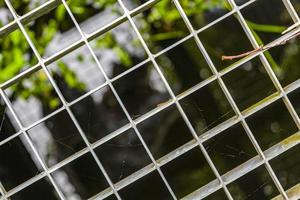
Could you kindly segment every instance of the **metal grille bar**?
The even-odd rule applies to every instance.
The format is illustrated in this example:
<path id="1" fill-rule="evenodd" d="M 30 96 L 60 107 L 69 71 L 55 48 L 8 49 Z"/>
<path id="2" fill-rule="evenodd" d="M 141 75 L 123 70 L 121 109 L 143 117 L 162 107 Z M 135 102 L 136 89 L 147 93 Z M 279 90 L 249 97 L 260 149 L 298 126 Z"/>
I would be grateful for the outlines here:
<path id="1" fill-rule="evenodd" d="M 15 20 L 0 29 L 0 37 L 17 29 L 21 30 L 34 53 L 38 59 L 39 63 L 0 85 L 0 94 L 18 124 L 20 131 L 0 142 L 0 147 L 21 134 L 26 139 L 43 169 L 41 173 L 9 191 L 3 191 L 0 187 L 1 200 L 6 200 L 11 196 L 39 180 L 47 176 L 61 199 L 66 199 L 50 174 L 83 155 L 90 152 L 98 166 L 104 175 L 110 187 L 90 199 L 101 199 L 113 194 L 120 200 L 119 190 L 138 180 L 156 169 L 174 200 L 177 198 L 160 168 L 195 147 L 199 147 L 217 179 L 188 195 L 184 199 L 197 199 L 205 197 L 222 187 L 229 199 L 233 199 L 227 188 L 228 184 L 239 178 L 260 166 L 264 165 L 280 193 L 284 199 L 289 199 L 286 193 L 268 161 L 278 156 L 299 143 L 296 141 L 285 146 L 283 141 L 264 151 L 262 150 L 250 129 L 245 119 L 281 98 L 300 131 L 300 119 L 287 95 L 300 87 L 299 79 L 285 88 L 280 83 L 263 52 L 258 52 L 221 71 L 217 70 L 199 38 L 198 34 L 231 15 L 235 15 L 255 49 L 259 47 L 240 10 L 257 1 L 252 0 L 241 6 L 237 6 L 234 0 L 227 0 L 233 10 L 198 30 L 195 30 L 178 0 L 172 0 L 190 32 L 189 35 L 158 53 L 152 54 L 132 18 L 146 9 L 156 4 L 160 0 L 151 0 L 131 11 L 127 9 L 121 0 L 117 0 L 124 11 L 124 15 L 91 34 L 85 34 L 82 30 L 65 0 L 51 0 L 39 7 L 20 17 L 16 13 L 9 0 L 4 0 Z M 113 78 L 109 79 L 88 42 L 112 29 L 125 21 L 129 21 L 138 37 L 138 38 L 147 54 L 148 58 L 137 65 Z M 38 124 L 58 114 L 61 110 L 66 110 L 79 132 L 86 145 L 84 149 L 52 167 L 48 168 L 39 155 L 29 136 L 27 131 Z M 4 91 L 19 80 L 41 69 L 44 71 L 64 106 L 27 127 L 22 124 L 12 106 L 10 101 Z M 93 144 L 90 144 L 85 134 L 69 107 L 106 86 L 109 86 L 130 123 L 111 133 Z M 105 78 L 105 83 L 69 103 L 65 99 L 46 66 L 54 62 L 83 45 L 87 47 Z M 133 120 L 130 116 L 126 107 L 112 83 L 139 68 L 147 62 L 151 62 L 158 73 L 168 91 L 171 99 L 163 105 Z M 199 49 L 203 54 L 214 75 L 181 94 L 175 95 L 155 59 L 160 55 L 191 38 L 197 43 Z M 150 158 L 152 163 L 128 177 L 114 184 L 96 155 L 94 149 L 113 138 L 131 128 L 133 128 Z M 80 40 L 46 59 L 42 58 L 25 30 L 24 25 L 47 13 L 61 4 L 65 7 L 81 36 Z M 194 139 L 159 159 L 154 158 L 136 126 L 150 117 L 167 108 L 174 104 L 179 111 Z M 179 101 L 184 98 L 214 81 L 217 81 L 225 95 L 236 115 L 223 123 L 199 136 L 196 132 Z M 222 78 L 222 77 L 258 55 L 264 67 L 277 90 L 275 94 L 271 95 L 257 104 L 243 111 L 240 111 Z M 203 145 L 205 141 L 239 122 L 241 122 L 258 155 L 227 173 L 221 176 Z M 282 0 L 287 10 L 296 24 L 300 23 L 300 19 L 290 1 L 291 0 Z M 296 29 L 272 42 L 283 41 L 300 29 Z M 296 132 L 286 140 L 299 136 L 300 132 Z"/>

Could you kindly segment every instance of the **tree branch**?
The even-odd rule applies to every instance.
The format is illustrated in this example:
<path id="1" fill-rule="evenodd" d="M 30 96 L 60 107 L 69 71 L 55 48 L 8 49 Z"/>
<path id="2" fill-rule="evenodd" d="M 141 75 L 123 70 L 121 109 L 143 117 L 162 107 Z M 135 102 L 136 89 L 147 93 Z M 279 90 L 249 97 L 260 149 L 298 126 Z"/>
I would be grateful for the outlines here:
<path id="1" fill-rule="evenodd" d="M 246 57 L 246 56 L 251 55 L 255 53 L 260 52 L 271 49 L 271 48 L 283 45 L 287 43 L 289 41 L 300 36 L 300 30 L 299 30 L 287 38 L 283 40 L 273 44 L 269 44 L 264 46 L 260 46 L 259 48 L 243 53 L 238 55 L 226 56 L 222 56 L 222 61 L 227 60 L 233 60 Z"/>

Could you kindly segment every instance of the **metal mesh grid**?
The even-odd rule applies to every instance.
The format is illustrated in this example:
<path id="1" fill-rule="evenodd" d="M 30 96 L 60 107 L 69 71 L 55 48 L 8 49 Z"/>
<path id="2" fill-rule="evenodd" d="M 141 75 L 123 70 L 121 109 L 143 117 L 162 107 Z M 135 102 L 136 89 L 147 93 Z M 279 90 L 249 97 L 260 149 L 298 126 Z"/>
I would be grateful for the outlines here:
<path id="1" fill-rule="evenodd" d="M 133 18 L 147 8 L 154 6 L 160 0 L 151 0 L 129 12 L 121 0 L 118 1 L 124 11 L 124 15 L 91 34 L 85 34 L 79 25 L 65 0 L 51 0 L 21 17 L 17 15 L 9 0 L 4 0 L 15 20 L 0 29 L 0 33 L 6 33 L 19 28 L 22 32 L 38 60 L 38 64 L 28 69 L 4 83 L 0 87 L 0 93 L 20 128 L 19 132 L 0 142 L 1 146 L 20 135 L 24 135 L 43 169 L 41 173 L 9 191 L 0 190 L 2 195 L 1 200 L 5 200 L 16 193 L 43 178 L 47 176 L 61 199 L 65 199 L 64 195 L 54 180 L 52 173 L 86 153 L 90 152 L 109 184 L 108 188 L 90 199 L 101 199 L 113 194 L 120 200 L 119 190 L 136 181 L 156 170 L 159 174 L 173 199 L 178 199 L 161 169 L 165 165 L 171 161 L 198 146 L 201 150 L 217 179 L 188 195 L 185 199 L 200 199 L 205 197 L 221 188 L 225 191 L 228 199 L 233 199 L 228 189 L 227 185 L 262 165 L 264 165 L 284 200 L 289 199 L 288 192 L 284 190 L 269 162 L 273 158 L 278 156 L 296 145 L 298 141 L 285 145 L 277 144 L 267 150 L 263 151 L 250 129 L 245 119 L 281 98 L 299 130 L 300 120 L 287 94 L 299 88 L 299 80 L 285 87 L 282 86 L 271 67 L 263 52 L 258 52 L 223 70 L 218 72 L 197 34 L 234 14 L 255 49 L 259 47 L 240 10 L 256 1 L 252 0 L 238 7 L 233 0 L 227 0 L 233 10 L 198 30 L 195 30 L 178 0 L 172 0 L 189 30 L 190 34 L 174 44 L 156 54 L 151 53 Z M 102 66 L 99 62 L 89 42 L 95 38 L 120 24 L 127 20 L 132 26 L 148 57 L 145 61 L 125 72 L 111 79 L 106 74 Z M 31 128 L 57 114 L 63 110 L 66 110 L 79 132 L 86 145 L 84 149 L 52 167 L 48 168 L 39 155 L 27 132 Z M 44 71 L 64 106 L 26 128 L 21 122 L 4 90 L 22 78 L 29 75 L 41 69 Z M 130 123 L 91 145 L 73 113 L 69 107 L 106 86 L 110 88 L 128 119 Z M 65 99 L 46 66 L 78 48 L 85 44 L 94 58 L 105 79 L 105 83 L 69 103 Z M 136 119 L 132 119 L 114 86 L 113 82 L 123 77 L 127 74 L 137 69 L 146 62 L 151 62 L 158 73 L 171 97 L 169 101 Z M 207 79 L 181 94 L 175 95 L 155 58 L 190 38 L 194 39 L 213 73 L 211 77 Z M 130 129 L 133 128 L 150 158 L 152 163 L 130 176 L 115 184 L 111 180 L 94 151 L 95 148 Z M 81 36 L 79 41 L 47 58 L 43 59 L 25 30 L 24 25 L 47 12 L 46 10 L 63 4 Z M 155 159 L 137 128 L 137 125 L 167 108 L 175 104 L 190 131 L 194 139 L 158 160 Z M 244 111 L 240 111 L 222 78 L 226 74 L 257 56 L 260 58 L 269 77 L 275 85 L 277 92 L 271 95 L 262 102 Z M 179 101 L 204 87 L 216 80 L 235 113 L 235 116 L 214 128 L 199 136 L 196 132 Z M 221 176 L 203 145 L 205 141 L 239 122 L 241 123 L 256 150 L 258 155 L 226 174 Z M 289 0 L 283 1 L 296 26 L 300 23 L 298 15 Z M 296 29 L 272 42 L 273 43 L 284 40 L 300 29 Z M 289 137 L 299 137 L 300 131 Z"/>

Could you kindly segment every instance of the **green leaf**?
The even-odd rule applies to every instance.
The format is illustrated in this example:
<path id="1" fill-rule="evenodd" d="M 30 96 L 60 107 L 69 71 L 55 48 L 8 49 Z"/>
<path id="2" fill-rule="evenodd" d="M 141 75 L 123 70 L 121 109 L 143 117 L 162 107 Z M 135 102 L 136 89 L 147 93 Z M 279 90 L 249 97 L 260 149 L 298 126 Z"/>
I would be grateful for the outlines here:
<path id="1" fill-rule="evenodd" d="M 49 107 L 52 109 L 54 109 L 58 107 L 60 103 L 59 99 L 57 98 L 51 98 L 49 102 Z"/>
<path id="2" fill-rule="evenodd" d="M 128 67 L 132 65 L 132 60 L 130 56 L 125 50 L 118 46 L 115 46 L 113 49 L 114 51 L 117 55 L 120 60 L 121 63 L 126 67 Z"/>
<path id="3" fill-rule="evenodd" d="M 280 33 L 280 34 L 285 30 L 288 28 L 284 26 L 273 25 L 265 24 L 259 24 L 252 22 L 248 20 L 246 21 L 249 26 L 255 31 L 271 33 Z"/>
<path id="4" fill-rule="evenodd" d="M 67 67 L 67 66 L 64 62 L 60 61 L 59 63 L 58 61 L 58 66 L 61 72 L 61 74 L 68 85 L 69 87 L 74 88 L 81 90 L 83 90 L 85 89 L 85 85 L 77 79 L 77 77 L 75 73 Z"/>
<path id="5" fill-rule="evenodd" d="M 182 31 L 172 31 L 174 32 L 159 33 L 151 36 L 151 40 L 154 41 L 159 41 L 171 39 L 185 36 L 185 33 Z"/>
<path id="6" fill-rule="evenodd" d="M 21 31 L 17 30 L 18 31 L 13 31 L 15 32 L 11 33 L 10 38 L 13 44 L 17 46 L 21 43 L 21 40 L 23 36 Z"/>
<path id="7" fill-rule="evenodd" d="M 66 13 L 66 8 L 65 10 L 64 5 L 59 5 L 61 6 L 58 6 L 55 12 L 56 19 L 59 21 L 63 21 L 65 17 Z"/>

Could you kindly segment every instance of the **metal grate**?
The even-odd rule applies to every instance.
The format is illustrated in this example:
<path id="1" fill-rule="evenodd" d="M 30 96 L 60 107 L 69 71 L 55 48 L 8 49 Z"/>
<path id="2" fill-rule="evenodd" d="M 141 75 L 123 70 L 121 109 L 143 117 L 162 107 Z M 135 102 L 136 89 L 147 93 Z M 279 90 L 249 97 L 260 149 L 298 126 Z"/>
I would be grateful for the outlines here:
<path id="1" fill-rule="evenodd" d="M 22 32 L 38 60 L 38 64 L 22 72 L 18 75 L 0 85 L 0 93 L 6 104 L 20 128 L 19 132 L 0 142 L 1 146 L 19 136 L 23 135 L 33 151 L 36 158 L 44 170 L 31 179 L 8 191 L 0 189 L 2 195 L 1 200 L 6 200 L 23 189 L 47 176 L 61 199 L 66 199 L 53 177 L 54 172 L 83 155 L 90 152 L 109 184 L 108 188 L 90 199 L 103 199 L 113 194 L 120 200 L 119 190 L 140 179 L 153 171 L 157 171 L 173 199 L 178 199 L 163 172 L 161 168 L 170 162 L 196 147 L 199 147 L 212 170 L 216 179 L 183 198 L 188 199 L 201 199 L 213 193 L 222 188 L 229 199 L 234 199 L 226 186 L 262 165 L 264 165 L 283 199 L 289 199 L 289 190 L 285 191 L 270 164 L 270 160 L 282 154 L 299 143 L 299 139 L 285 145 L 279 143 L 264 151 L 261 148 L 249 127 L 245 119 L 281 98 L 299 130 L 300 120 L 288 96 L 287 95 L 300 87 L 300 82 L 296 81 L 284 88 L 280 83 L 263 52 L 258 52 L 222 70 L 218 71 L 198 35 L 200 33 L 220 22 L 233 14 L 238 20 L 254 48 L 260 47 L 240 11 L 257 1 L 251 0 L 241 6 L 237 6 L 234 0 L 227 0 L 231 7 L 231 11 L 198 30 L 194 29 L 179 0 L 172 0 L 189 31 L 187 36 L 163 50 L 155 54 L 151 53 L 133 18 L 145 10 L 155 5 L 160 0 L 151 0 L 130 11 L 125 6 L 122 0 L 118 1 L 123 10 L 124 14 L 105 26 L 89 34 L 84 33 L 65 0 L 50 0 L 39 7 L 22 16 L 18 16 L 9 0 L 4 0 L 15 20 L 0 29 L 0 34 L 3 35 L 19 28 Z M 44 71 L 63 105 L 61 108 L 27 127 L 22 124 L 4 90 L 11 86 L 19 80 L 41 69 Z M 111 79 L 107 75 L 90 44 L 90 41 L 112 29 L 127 20 L 133 28 L 147 55 L 147 59 L 123 73 Z M 50 168 L 45 164 L 28 134 L 28 130 L 56 115 L 63 110 L 66 111 L 74 123 L 86 145 L 84 149 Z M 130 123 L 96 142 L 91 144 L 72 111 L 71 106 L 105 87 L 109 87 L 113 93 Z M 65 99 L 47 66 L 84 45 L 85 45 L 95 60 L 105 79 L 105 83 L 69 103 Z M 149 112 L 133 120 L 113 83 L 129 73 L 134 71 L 147 62 L 152 63 L 172 99 Z M 212 72 L 212 76 L 183 93 L 176 95 L 172 89 L 157 62 L 156 58 L 179 45 L 189 39 L 193 39 L 202 53 Z M 152 162 L 152 163 L 133 174 L 114 184 L 95 153 L 95 148 L 130 129 L 133 128 Z M 43 59 L 26 31 L 24 25 L 45 14 L 48 10 L 56 7 L 63 4 L 80 34 L 81 39 L 64 49 L 47 58 Z M 156 160 L 136 126 L 142 122 L 168 108 L 175 105 L 187 126 L 194 139 L 161 158 Z M 214 81 L 218 83 L 236 115 L 227 120 L 216 127 L 198 136 L 180 101 Z M 275 86 L 277 91 L 259 103 L 243 111 L 240 110 L 223 80 L 223 76 L 256 57 L 259 57 L 269 77 Z M 241 123 L 258 154 L 251 159 L 224 175 L 220 174 L 203 144 L 205 141 L 238 123 Z M 300 23 L 299 17 L 289 0 L 282 0 L 288 12 L 296 25 Z M 300 29 L 296 29 L 270 43 L 282 41 Z M 299 138 L 300 132 L 296 132 L 290 138 Z"/>

